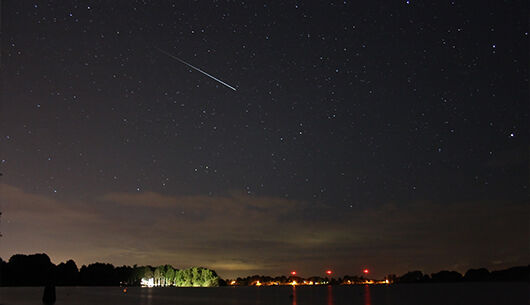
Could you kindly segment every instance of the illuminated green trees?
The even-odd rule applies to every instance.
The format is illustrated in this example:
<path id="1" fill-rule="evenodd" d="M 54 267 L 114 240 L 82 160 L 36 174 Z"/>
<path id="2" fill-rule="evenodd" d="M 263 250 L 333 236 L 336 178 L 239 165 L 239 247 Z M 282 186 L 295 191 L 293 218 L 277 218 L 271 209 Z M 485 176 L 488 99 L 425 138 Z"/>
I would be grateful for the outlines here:
<path id="1" fill-rule="evenodd" d="M 149 267 L 138 267 L 143 269 L 139 274 L 142 274 L 142 278 L 146 279 L 153 278 L 153 282 L 155 286 L 166 286 L 189 287 L 219 287 L 220 279 L 215 271 L 201 267 L 195 267 L 181 270 L 175 269 L 169 265 L 162 265 L 155 268 L 153 272 Z"/>
<path id="2" fill-rule="evenodd" d="M 215 271 L 206 268 L 200 267 L 194 267 L 189 269 L 179 270 L 175 272 L 174 285 L 181 287 L 214 287 L 219 286 L 219 278 L 215 272 Z"/>
<path id="3" fill-rule="evenodd" d="M 177 286 L 181 286 L 185 287 L 190 283 L 186 283 L 186 279 L 187 275 L 185 274 L 184 270 L 177 270 L 175 273 L 174 281 L 174 285 Z"/>
<path id="4" fill-rule="evenodd" d="M 167 286 L 174 285 L 174 281 L 175 275 L 176 270 L 171 266 L 170 265 L 166 265 L 165 268 L 165 275 L 164 273 L 165 278 L 165 282 Z"/>
<path id="5" fill-rule="evenodd" d="M 216 273 L 215 271 L 208 269 L 204 268 L 200 268 L 202 269 L 201 278 L 203 282 L 202 283 L 202 287 L 215 287 L 219 286 L 219 277 Z"/>
<path id="6" fill-rule="evenodd" d="M 155 270 L 153 275 L 154 281 L 154 285 L 157 286 L 163 286 L 163 282 L 162 284 L 164 277 L 163 275 L 164 271 L 164 267 L 162 266 L 157 266 Z"/>
<path id="7" fill-rule="evenodd" d="M 189 287 L 193 286 L 192 275 L 191 269 L 185 269 L 183 270 L 179 270 L 179 272 L 181 275 L 182 282 L 178 283 L 176 283 L 177 286 L 188 287 Z"/>

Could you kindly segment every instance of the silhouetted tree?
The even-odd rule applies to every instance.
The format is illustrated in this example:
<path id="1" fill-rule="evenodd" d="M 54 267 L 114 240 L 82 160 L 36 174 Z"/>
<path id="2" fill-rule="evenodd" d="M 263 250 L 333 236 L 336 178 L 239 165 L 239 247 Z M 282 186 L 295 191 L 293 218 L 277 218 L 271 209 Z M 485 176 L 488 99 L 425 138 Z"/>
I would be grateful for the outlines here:
<path id="1" fill-rule="evenodd" d="M 51 262 L 49 258 L 46 254 L 41 254 L 25 255 L 17 254 L 12 256 L 9 260 L 7 268 L 7 277 L 8 285 L 13 286 L 43 286 L 49 283 L 52 279 L 52 273 L 55 266 Z"/>
<path id="2" fill-rule="evenodd" d="M 491 272 L 491 280 L 494 281 L 530 281 L 530 266 L 520 266 L 518 267 L 513 267 L 508 269 L 496 271 Z"/>
<path id="3" fill-rule="evenodd" d="M 124 266 L 116 267 L 114 271 L 114 275 L 117 281 L 119 281 L 120 285 L 134 285 L 137 281 L 135 275 L 134 268 L 128 266 L 122 265 Z"/>
<path id="4" fill-rule="evenodd" d="M 273 279 L 278 282 L 284 284 L 282 283 L 287 283 L 287 279 L 288 280 L 286 276 L 278 276 Z"/>
<path id="5" fill-rule="evenodd" d="M 0 257 L 0 286 L 5 286 L 7 285 L 7 281 L 6 278 L 8 270 L 7 269 L 7 262 L 3 261 Z"/>
<path id="6" fill-rule="evenodd" d="M 423 281 L 425 278 L 422 272 L 420 271 L 410 271 L 412 272 L 407 272 L 407 273 L 401 276 L 397 279 L 397 282 L 402 283 L 415 283 Z"/>
<path id="7" fill-rule="evenodd" d="M 120 283 L 119 279 L 117 279 L 114 266 L 110 264 L 100 263 L 95 263 L 87 266 L 83 265 L 80 270 L 80 284 L 86 286 L 118 286 Z"/>
<path id="8" fill-rule="evenodd" d="M 362 277 L 356 276 L 351 276 L 347 275 L 343 277 L 342 282 L 348 284 L 352 284 L 359 283 L 363 282 L 363 281 Z M 321 281 L 320 279 L 319 282 Z"/>
<path id="9" fill-rule="evenodd" d="M 433 273 L 431 276 L 431 281 L 434 282 L 457 282 L 462 281 L 463 278 L 461 274 L 455 271 L 448 271 L 444 270 L 437 273 Z"/>
<path id="10" fill-rule="evenodd" d="M 479 268 L 481 269 L 470 269 L 465 273 L 464 278 L 465 281 L 473 282 L 488 281 L 490 280 L 490 273 L 487 269 L 483 268 Z"/>
<path id="11" fill-rule="evenodd" d="M 61 263 L 57 265 L 55 274 L 56 282 L 57 286 L 73 286 L 78 284 L 79 271 L 76 264 L 73 260 L 69 260 L 65 263 Z"/>
<path id="12" fill-rule="evenodd" d="M 150 266 L 140 266 L 135 269 L 136 278 L 139 280 L 144 279 L 149 279 L 154 277 L 153 268 Z"/>

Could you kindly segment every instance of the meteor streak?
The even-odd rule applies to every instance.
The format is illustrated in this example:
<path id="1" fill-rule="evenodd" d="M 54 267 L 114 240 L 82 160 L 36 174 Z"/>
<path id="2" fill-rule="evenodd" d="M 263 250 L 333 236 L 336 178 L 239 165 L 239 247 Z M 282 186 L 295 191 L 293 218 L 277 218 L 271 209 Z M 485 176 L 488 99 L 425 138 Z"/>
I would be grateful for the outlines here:
<path id="1" fill-rule="evenodd" d="M 213 79 L 231 89 L 235 91 L 238 91 L 234 87 L 213 76 L 202 70 L 196 67 L 177 57 L 159 48 L 155 47 L 157 50 L 166 55 L 178 61 L 195 70 Z"/>

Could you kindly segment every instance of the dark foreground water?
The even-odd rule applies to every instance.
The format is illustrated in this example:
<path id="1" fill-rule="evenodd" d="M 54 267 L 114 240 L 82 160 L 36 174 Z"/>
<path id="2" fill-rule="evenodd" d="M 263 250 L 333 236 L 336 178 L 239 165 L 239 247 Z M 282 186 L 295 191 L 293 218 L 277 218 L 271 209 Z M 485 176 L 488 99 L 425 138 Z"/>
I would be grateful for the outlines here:
<path id="1" fill-rule="evenodd" d="M 250 304 L 277 305 L 340 305 L 344 304 L 377 305 L 469 305 L 478 304 L 482 305 L 495 304 L 525 305 L 529 303 L 529 283 L 462 283 L 460 284 L 413 284 L 369 286 L 354 286 L 280 287 L 231 287 L 209 288 L 129 288 L 126 294 L 118 287 L 60 287 L 56 288 L 57 298 L 56 305 L 92 305 L 96 304 L 109 305 L 171 305 L 210 304 L 245 305 Z M 35 305 L 42 304 L 41 300 L 43 291 L 43 287 L 1 287 L 0 292 L 0 305 Z"/>

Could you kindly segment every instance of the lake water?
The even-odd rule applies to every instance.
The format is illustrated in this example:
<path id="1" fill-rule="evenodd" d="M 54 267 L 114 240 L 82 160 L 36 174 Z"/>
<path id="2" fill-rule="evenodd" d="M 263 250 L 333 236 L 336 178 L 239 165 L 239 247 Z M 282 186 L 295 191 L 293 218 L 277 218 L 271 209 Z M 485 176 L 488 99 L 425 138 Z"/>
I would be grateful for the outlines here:
<path id="1" fill-rule="evenodd" d="M 271 305 L 340 305 L 344 304 L 377 305 L 469 305 L 477 304 L 484 305 L 502 304 L 519 305 L 529 304 L 529 283 L 449 283 L 445 284 L 415 284 L 364 286 L 319 286 L 291 287 L 287 286 L 275 287 L 230 287 L 208 288 L 148 288 L 130 287 L 125 294 L 120 287 L 56 287 L 57 299 L 56 305 L 92 305 L 97 304 L 122 305 L 182 305 L 207 304 L 246 305 L 250 304 Z M 0 287 L 0 305 L 40 305 L 43 292 L 43 287 Z"/>

